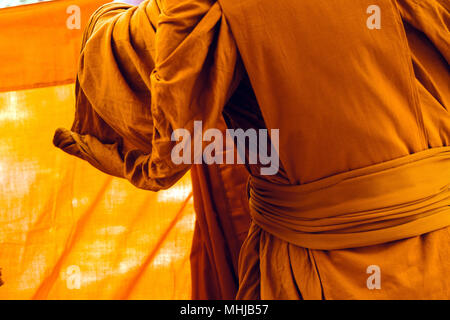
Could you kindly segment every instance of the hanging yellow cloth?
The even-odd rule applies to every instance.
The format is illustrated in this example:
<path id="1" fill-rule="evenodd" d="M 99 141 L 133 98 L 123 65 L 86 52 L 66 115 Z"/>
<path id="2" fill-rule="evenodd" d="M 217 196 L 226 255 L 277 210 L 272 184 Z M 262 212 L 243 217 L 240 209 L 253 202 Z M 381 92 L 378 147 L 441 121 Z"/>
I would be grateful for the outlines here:
<path id="1" fill-rule="evenodd" d="M 57 0 L 30 5 L 0 9 L 0 131 L 2 141 L 0 145 L 0 299 L 191 299 L 191 276 L 190 255 L 196 221 L 193 202 L 191 178 L 188 173 L 170 190 L 154 193 L 137 189 L 126 181 L 106 175 L 89 165 L 56 149 L 51 142 L 55 129 L 59 126 L 70 126 L 75 112 L 75 86 L 76 70 L 83 30 L 90 16 L 106 0 Z M 68 29 L 66 22 L 72 20 L 74 7 L 78 6 L 81 20 L 80 29 Z"/>

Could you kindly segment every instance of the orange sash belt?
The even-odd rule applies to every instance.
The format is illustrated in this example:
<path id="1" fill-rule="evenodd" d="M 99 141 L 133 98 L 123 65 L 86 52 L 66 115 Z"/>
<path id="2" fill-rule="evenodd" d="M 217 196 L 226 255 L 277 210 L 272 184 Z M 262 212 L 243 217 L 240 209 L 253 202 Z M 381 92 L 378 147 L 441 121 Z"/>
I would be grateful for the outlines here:
<path id="1" fill-rule="evenodd" d="M 253 220 L 262 229 L 279 238 L 299 246 L 312 249 L 328 250 L 350 248 L 379 244 L 424 234 L 450 225 L 450 147 L 442 147 L 427 150 L 389 161 L 336 175 L 303 185 L 285 185 L 275 184 L 254 176 L 249 180 L 250 194 L 250 209 Z"/>

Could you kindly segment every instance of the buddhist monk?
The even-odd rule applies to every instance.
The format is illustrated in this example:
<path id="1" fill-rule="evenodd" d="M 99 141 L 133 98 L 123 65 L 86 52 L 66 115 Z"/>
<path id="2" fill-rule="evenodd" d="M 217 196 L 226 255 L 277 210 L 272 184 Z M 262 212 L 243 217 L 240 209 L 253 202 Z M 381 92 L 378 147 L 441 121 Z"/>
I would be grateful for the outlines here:
<path id="1" fill-rule="evenodd" d="M 58 129 L 53 140 L 56 146 L 109 174 L 127 179 L 137 187 L 154 191 L 170 187 L 195 164 L 198 151 L 196 130 L 201 122 L 201 134 L 217 127 L 223 116 L 229 129 L 270 134 L 269 142 L 258 136 L 259 162 L 243 161 L 249 173 L 246 193 L 251 217 L 251 226 L 240 250 L 238 299 L 450 299 L 450 148 L 450 3 L 446 0 L 356 0 L 352 1 L 256 0 L 155 0 L 142 2 L 139 6 L 108 4 L 98 9 L 85 32 L 78 73 L 75 121 L 71 130 Z M 173 162 L 173 150 L 179 145 L 176 132 L 189 133 L 190 139 L 183 140 L 192 162 Z M 263 161 L 261 148 L 277 157 L 279 165 L 267 175 L 267 166 L 273 164 Z M 242 158 L 250 161 L 256 145 L 249 140 Z M 226 223 L 216 228 L 225 232 L 231 226 Z M 233 181 L 227 180 L 226 188 L 232 188 Z M 232 257 L 221 262 L 232 264 Z"/>

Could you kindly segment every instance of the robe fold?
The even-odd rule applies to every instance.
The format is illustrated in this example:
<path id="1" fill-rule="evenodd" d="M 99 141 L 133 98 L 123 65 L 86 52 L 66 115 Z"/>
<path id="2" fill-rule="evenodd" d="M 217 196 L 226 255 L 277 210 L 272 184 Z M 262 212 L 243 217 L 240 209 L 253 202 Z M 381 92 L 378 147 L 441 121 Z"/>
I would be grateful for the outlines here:
<path id="1" fill-rule="evenodd" d="M 246 175 L 241 167 L 220 166 L 212 167 L 199 166 L 194 169 L 194 190 L 197 194 L 198 229 L 207 241 L 204 266 L 220 263 L 210 277 L 216 279 L 214 293 L 205 288 L 199 290 L 213 298 L 228 297 L 238 289 L 238 299 L 369 299 L 450 298 L 450 206 L 450 117 L 448 111 L 450 107 L 450 6 L 447 0 L 379 0 L 375 7 L 367 0 L 322 2 L 282 0 L 275 1 L 255 0 L 153 0 L 135 7 L 108 3 L 94 14 L 85 33 L 77 81 L 77 104 L 74 124 L 71 130 L 58 129 L 54 138 L 55 145 L 109 174 L 127 179 L 137 187 L 155 191 L 171 187 L 191 166 L 187 164 L 176 165 L 171 161 L 172 133 L 181 128 L 193 132 L 194 120 L 202 121 L 204 130 L 219 126 L 223 115 L 229 128 L 280 129 L 279 142 L 275 149 L 280 161 L 280 170 L 273 176 L 260 175 L 261 164 L 247 165 L 250 177 L 248 185 L 249 207 L 252 223 L 238 256 L 239 288 L 236 279 L 236 257 L 248 224 L 245 205 L 228 206 L 242 197 Z M 209 190 L 224 178 L 219 196 Z M 379 270 L 378 279 L 374 283 L 369 270 Z M 218 212 L 218 219 L 209 220 L 206 212 Z"/>

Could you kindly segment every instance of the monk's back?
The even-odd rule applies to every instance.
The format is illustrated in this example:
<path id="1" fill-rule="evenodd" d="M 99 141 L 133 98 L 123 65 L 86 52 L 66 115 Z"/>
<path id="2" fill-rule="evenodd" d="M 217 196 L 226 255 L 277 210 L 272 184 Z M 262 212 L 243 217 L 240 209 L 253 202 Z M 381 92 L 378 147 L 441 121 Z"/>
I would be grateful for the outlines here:
<path id="1" fill-rule="evenodd" d="M 448 11 L 442 1 L 426 1 L 419 8 L 413 0 L 392 1 L 388 0 L 377 1 L 376 6 L 365 0 L 349 1 L 306 1 L 290 0 L 268 1 L 262 0 L 242 1 L 221 0 L 221 4 L 231 27 L 267 127 L 280 129 L 280 161 L 291 184 L 303 184 L 336 174 L 398 158 L 433 147 L 447 146 L 450 140 L 450 118 L 447 111 L 450 101 L 448 58 L 450 50 L 444 36 L 447 27 L 443 25 L 448 17 Z M 418 76 L 422 65 L 432 65 L 427 70 L 428 80 Z M 430 54 L 416 56 L 427 49 Z"/>

